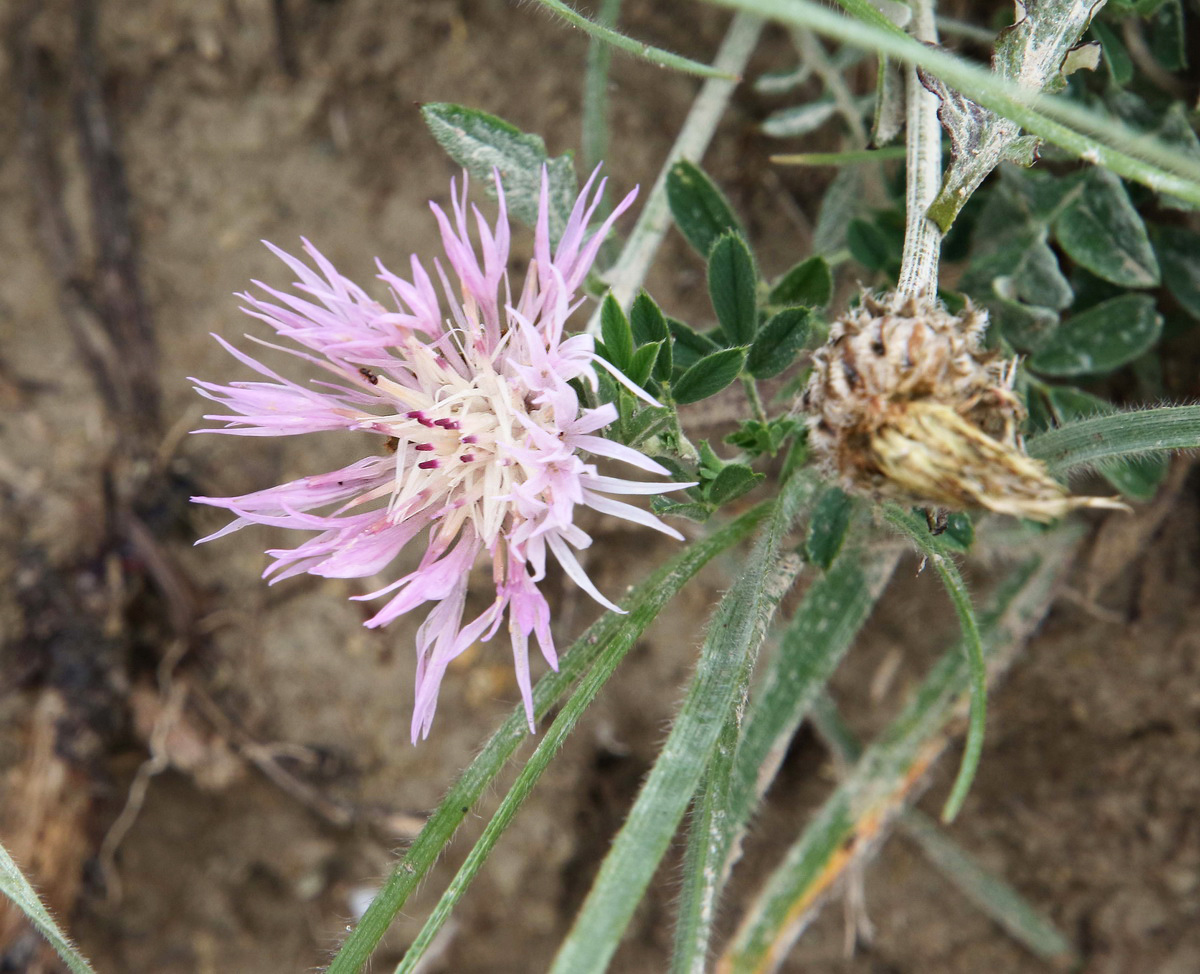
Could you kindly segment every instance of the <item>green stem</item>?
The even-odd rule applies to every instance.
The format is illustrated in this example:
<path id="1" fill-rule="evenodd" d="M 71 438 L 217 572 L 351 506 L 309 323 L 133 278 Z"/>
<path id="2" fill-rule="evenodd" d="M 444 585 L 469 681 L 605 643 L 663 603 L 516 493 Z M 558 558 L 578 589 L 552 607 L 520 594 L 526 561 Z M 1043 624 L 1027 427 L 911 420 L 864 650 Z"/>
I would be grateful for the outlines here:
<path id="1" fill-rule="evenodd" d="M 612 47 L 594 35 L 589 42 L 584 83 L 581 132 L 581 155 L 585 171 L 591 172 L 604 160 L 608 149 L 609 126 L 608 121 L 608 89 Z M 622 0 L 603 0 L 597 14 L 596 25 L 609 30 L 616 24 Z"/>
<path id="2" fill-rule="evenodd" d="M 329 967 L 329 974 L 357 974 L 400 910 L 442 852 L 473 805 L 492 782 L 514 751 L 529 738 L 524 710 L 519 706 L 495 733 L 469 767 L 461 775 L 432 814 Z M 558 672 L 546 674 L 533 690 L 535 716 L 540 719 L 610 644 L 641 632 L 664 604 L 714 556 L 747 536 L 768 512 L 766 506 L 759 506 L 708 538 L 694 543 L 655 572 L 627 601 L 628 615 L 606 614 L 585 632 L 561 658 Z"/>
<path id="3" fill-rule="evenodd" d="M 1155 137 L 1134 130 L 1115 119 L 1083 108 L 1064 98 L 1035 92 L 943 51 L 925 46 L 903 34 L 876 12 L 860 21 L 833 13 L 809 0 L 706 0 L 716 4 L 768 17 L 791 26 L 808 28 L 848 44 L 875 51 L 924 68 L 972 100 L 1021 125 L 1032 134 L 1060 146 L 1075 155 L 1159 192 L 1200 204 L 1200 170 L 1195 161 Z M 855 0 L 853 7 L 874 11 L 864 0 Z M 849 8 L 850 0 L 839 0 Z"/>
<path id="4" fill-rule="evenodd" d="M 898 293 L 931 303 L 936 299 L 942 230 L 927 217 L 927 211 L 937 195 L 942 181 L 942 161 L 941 154 L 942 132 L 938 116 L 939 99 L 922 84 L 915 65 L 910 65 L 906 72 L 906 219 L 902 264 L 897 287 Z M 909 25 L 913 38 L 924 43 L 937 44 L 932 0 L 911 0 L 912 19 Z"/>
<path id="5" fill-rule="evenodd" d="M 768 417 L 754 379 L 749 376 L 743 376 L 742 381 L 746 396 L 753 413 L 755 419 L 764 424 L 768 423 Z"/>
<path id="6" fill-rule="evenodd" d="M 883 517 L 912 541 L 933 565 L 944 585 L 958 615 L 963 637 L 963 644 L 969 664 L 971 698 L 968 734 L 958 774 L 942 813 L 943 821 L 950 822 L 957 816 L 969 790 L 980 761 L 986 724 L 987 673 L 983 647 L 975 612 L 962 577 L 950 553 L 940 541 L 931 534 L 920 518 L 894 504 L 883 506 Z"/>
<path id="7" fill-rule="evenodd" d="M 721 78 L 728 81 L 737 81 L 736 76 L 726 73 L 715 66 L 709 66 L 630 38 L 583 16 L 561 0 L 535 0 L 539 4 L 558 15 L 569 23 L 611 46 L 657 65 L 705 78 Z"/>
<path id="8" fill-rule="evenodd" d="M 737 82 L 713 77 L 702 86 L 645 202 L 636 224 L 618 260 L 606 276 L 614 295 L 623 307 L 628 307 L 642 284 L 671 222 L 666 192 L 667 177 L 673 165 L 682 158 L 697 162 L 703 157 Z M 734 17 L 713 63 L 714 69 L 740 76 L 756 46 L 763 24 L 759 18 L 748 13 L 741 13 Z M 600 309 L 598 305 L 587 327 L 588 333 L 599 335 Z"/>
<path id="9" fill-rule="evenodd" d="M 783 541 L 799 511 L 810 501 L 815 488 L 808 478 L 798 475 L 787 482 L 775 503 L 773 516 L 736 582 L 715 611 L 692 683 L 671 731 L 620 832 L 616 836 L 571 931 L 555 959 L 550 974 L 596 974 L 605 970 L 689 803 L 710 763 L 714 748 L 774 607 L 770 597 L 788 560 L 780 558 Z"/>

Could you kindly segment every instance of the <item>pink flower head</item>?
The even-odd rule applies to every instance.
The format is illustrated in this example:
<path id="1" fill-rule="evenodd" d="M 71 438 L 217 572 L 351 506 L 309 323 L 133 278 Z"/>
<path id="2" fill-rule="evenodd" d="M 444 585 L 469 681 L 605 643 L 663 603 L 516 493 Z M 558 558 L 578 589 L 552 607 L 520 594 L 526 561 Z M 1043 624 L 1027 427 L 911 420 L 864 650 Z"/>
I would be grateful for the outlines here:
<path id="1" fill-rule="evenodd" d="M 547 551 L 579 586 L 607 608 L 616 609 L 593 585 L 574 554 L 592 541 L 573 521 L 581 505 L 682 537 L 651 514 L 610 495 L 654 494 L 688 485 L 632 481 L 601 475 L 588 456 L 616 459 L 661 476 L 669 472 L 637 451 L 596 434 L 617 417 L 613 405 L 585 409 L 569 381 L 578 378 L 595 387 L 597 359 L 590 335 L 565 335 L 566 320 L 582 301 L 576 294 L 615 219 L 632 204 L 635 189 L 594 232 L 587 232 L 605 185 L 589 178 L 553 251 L 548 230 L 548 186 L 543 172 L 534 256 L 516 302 L 508 281 L 509 227 L 498 173 L 499 215 L 493 228 L 472 205 L 478 245 L 470 237 L 465 176 L 460 196 L 452 183 L 452 214 L 431 203 L 456 289 L 441 262 L 433 261 L 450 316 L 444 315 L 436 286 L 414 255 L 409 281 L 379 266 L 379 278 L 390 287 L 392 307 L 381 305 L 345 278 L 307 241 L 303 245 L 315 268 L 267 244 L 297 274 L 296 295 L 255 282 L 266 297 L 243 294 L 245 309 L 301 348 L 261 344 L 290 353 L 331 373 L 334 379 L 298 385 L 218 338 L 237 359 L 264 378 L 224 385 L 196 380 L 198 391 L 227 411 L 205 418 L 225 422 L 224 433 L 251 436 L 288 435 L 323 430 L 365 431 L 380 436 L 380 451 L 341 469 L 237 497 L 192 499 L 232 511 L 237 518 L 205 541 L 257 523 L 316 533 L 294 548 L 269 550 L 271 582 L 303 573 L 342 578 L 374 576 L 420 535 L 426 548 L 417 568 L 362 599 L 389 598 L 365 625 L 379 627 L 427 602 L 434 605 L 417 633 L 416 699 L 412 723 L 412 741 L 428 735 L 447 664 L 475 642 L 490 639 L 507 619 L 518 683 L 532 730 L 533 715 L 528 646 L 531 633 L 550 667 L 557 667 L 547 602 L 537 585 L 545 576 Z M 469 577 L 486 551 L 495 591 L 492 602 L 474 619 L 464 619 Z"/>

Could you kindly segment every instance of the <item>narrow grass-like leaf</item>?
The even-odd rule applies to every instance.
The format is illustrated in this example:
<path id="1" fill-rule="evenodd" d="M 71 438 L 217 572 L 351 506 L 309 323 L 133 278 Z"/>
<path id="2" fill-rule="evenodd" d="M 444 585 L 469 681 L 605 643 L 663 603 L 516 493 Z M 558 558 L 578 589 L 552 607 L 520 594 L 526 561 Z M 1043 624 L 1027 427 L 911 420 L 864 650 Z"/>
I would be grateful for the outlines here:
<path id="1" fill-rule="evenodd" d="M 1046 462 L 1053 473 L 1062 474 L 1074 468 L 1088 466 L 1112 457 L 1133 456 L 1164 451 L 1200 448 L 1200 406 L 1178 406 L 1125 412 L 1079 421 L 1039 435 L 1031 439 L 1027 445 L 1028 455 Z"/>
<path id="2" fill-rule="evenodd" d="M 426 953 L 456 905 L 484 864 L 495 845 L 585 711 L 657 612 L 659 605 L 641 607 L 632 611 L 638 615 L 627 630 L 608 642 L 594 665 L 565 703 L 505 797 L 459 871 L 449 885 L 402 961 L 395 969 L 395 974 L 415 974 Z"/>
<path id="3" fill-rule="evenodd" d="M 847 535 L 854 506 L 853 500 L 839 486 L 831 485 L 824 490 L 817 502 L 811 515 L 809 532 L 805 542 L 805 550 L 811 562 L 823 569 L 828 569 L 840 551 Z"/>
<path id="4" fill-rule="evenodd" d="M 699 807 L 700 824 L 708 830 L 702 844 L 691 834 L 680 893 L 673 965 L 673 974 L 700 974 L 708 958 L 711 923 L 731 863 L 732 853 L 774 776 L 788 744 L 857 634 L 889 579 L 897 559 L 897 555 L 859 549 L 842 555 L 828 572 L 815 580 L 780 640 L 780 644 L 747 708 L 744 732 L 725 792 L 724 804 L 717 803 L 711 780 L 704 795 L 709 807 Z"/>
<path id="5" fill-rule="evenodd" d="M 95 974 L 93 968 L 60 929 L 47 909 L 5 848 L 0 844 L 0 892 L 22 911 L 32 924 L 47 940 L 73 974 Z"/>
<path id="6" fill-rule="evenodd" d="M 700 77 L 736 80 L 729 75 L 710 66 L 633 39 L 591 20 L 560 0 L 535 0 L 539 4 L 560 16 L 573 26 L 583 30 L 591 36 L 617 49 L 657 65 Z"/>
<path id="7" fill-rule="evenodd" d="M 771 162 L 781 165 L 812 166 L 845 166 L 871 162 L 905 159 L 906 149 L 902 144 L 877 149 L 849 150 L 838 152 L 792 153 L 777 154 L 769 157 Z"/>
<path id="8" fill-rule="evenodd" d="M 696 798 L 688 825 L 688 836 L 684 854 L 682 887 L 679 896 L 679 909 L 670 974 L 705 974 L 708 955 L 708 938 L 716 906 L 716 889 L 720 883 L 719 864 L 724 855 L 723 842 L 730 780 L 741 723 L 736 702 L 727 715 L 717 740 L 716 749 Z"/>
<path id="9" fill-rule="evenodd" d="M 1169 468 L 1169 461 L 1165 453 L 1147 456 L 1111 459 L 1097 464 L 1097 470 L 1119 491 L 1136 500 L 1149 500 L 1155 495 Z M 1094 416 L 1111 414 L 1117 411 L 1111 403 L 1086 391 L 1067 386 L 1049 386 L 1044 392 L 1060 424 Z"/>
<path id="10" fill-rule="evenodd" d="M 852 19 L 832 12 L 809 0 L 708 0 L 712 3 L 754 13 L 797 27 L 807 28 L 846 43 L 920 66 L 977 103 L 1021 125 L 1029 132 L 1128 179 L 1140 182 L 1161 193 L 1175 195 L 1191 203 L 1200 203 L 1200 170 L 1195 161 L 1162 140 L 1145 136 L 1111 117 L 1086 108 L 1063 97 L 1036 93 L 942 50 L 915 41 L 889 23 L 863 0 L 853 3 L 864 20 Z M 840 0 L 849 9 L 849 0 Z"/>
<path id="11" fill-rule="evenodd" d="M 1042 959 L 1070 963 L 1078 959 L 1074 947 L 1050 921 L 1005 881 L 987 870 L 948 837 L 936 823 L 917 809 L 908 809 L 901 820 L 900 830 L 917 844 L 926 857 L 973 903 L 1012 937 Z"/>
<path id="12" fill-rule="evenodd" d="M 357 974 L 408 898 L 427 873 L 481 794 L 487 789 L 513 752 L 529 737 L 524 709 L 519 706 L 496 732 L 442 800 L 340 950 L 329 969 L 329 974 Z M 713 557 L 749 535 L 768 512 L 767 505 L 760 505 L 709 537 L 691 544 L 638 586 L 625 602 L 628 615 L 607 614 L 595 623 L 561 656 L 559 670 L 541 677 L 533 691 L 535 715 L 540 719 L 609 646 L 635 640 L 668 600 Z"/>
<path id="13" fill-rule="evenodd" d="M 720 603 L 712 619 L 695 674 L 675 723 L 622 829 L 618 833 L 570 933 L 554 961 L 551 974 L 588 974 L 605 970 L 710 761 L 726 717 L 738 693 L 740 679 L 752 661 L 773 608 L 768 598 L 779 563 L 784 539 L 800 510 L 810 501 L 815 487 L 808 478 L 797 474 L 786 483 L 776 501 L 772 517 L 736 582 Z"/>
<path id="14" fill-rule="evenodd" d="M 946 747 L 945 727 L 962 705 L 970 682 L 969 664 L 961 644 L 944 654 L 898 718 L 877 739 L 808 825 L 768 880 L 717 966 L 717 974 L 748 974 L 775 970 L 813 917 L 823 895 L 854 861 L 878 846 L 896 812 L 913 797 L 928 768 Z M 1014 569 L 994 597 L 983 627 L 989 665 L 995 673 L 1005 668 L 1048 608 L 1055 582 L 1074 550 L 1079 531 L 1067 527 L 1044 537 L 1042 551 Z"/>
<path id="15" fill-rule="evenodd" d="M 949 837 L 939 825 L 913 806 L 901 813 L 897 829 L 917 845 L 929 861 L 983 913 L 995 922 L 1013 938 L 1039 957 L 1068 965 L 1077 959 L 1073 946 L 1048 918 L 1002 878 L 987 870 Z M 842 719 L 830 697 L 826 695 L 816 701 L 812 709 L 813 724 L 822 738 L 845 766 L 851 766 L 861 757 L 862 745 Z"/>
<path id="16" fill-rule="evenodd" d="M 729 846 L 729 803 L 732 795 L 733 773 L 749 688 L 751 669 L 746 665 L 740 675 L 738 688 L 721 729 L 713 756 L 693 805 L 685 852 L 683 890 L 675 935 L 676 947 L 672 961 L 672 974 L 705 974 L 708 934 L 716 908 L 716 893 L 723 880 L 723 866 Z M 802 562 L 797 557 L 787 556 L 782 561 L 765 596 L 767 605 L 777 604 L 790 586 Z M 756 631 L 752 639 L 761 642 L 771 620 L 767 613 L 760 613 L 761 631 Z"/>
<path id="17" fill-rule="evenodd" d="M 584 169 L 590 171 L 603 162 L 607 154 L 609 137 L 608 102 L 609 73 L 612 47 L 594 35 L 590 38 L 585 70 L 581 119 L 581 152 Z M 622 0 L 603 0 L 597 13 L 596 26 L 601 29 L 613 29 L 619 14 Z"/>
<path id="18" fill-rule="evenodd" d="M 546 169 L 549 185 L 549 227 L 552 240 L 557 240 L 565 226 L 578 192 L 578 184 L 570 156 L 549 157 L 541 137 L 523 132 L 507 121 L 485 112 L 450 103 L 429 103 L 421 107 L 422 116 L 437 141 L 455 161 L 464 167 L 471 176 L 481 181 L 486 191 L 494 196 L 493 169 L 500 171 L 508 212 L 529 226 L 536 226 L 542 169 Z"/>
<path id="19" fill-rule="evenodd" d="M 921 518 L 893 504 L 887 504 L 882 511 L 886 520 L 909 538 L 932 564 L 940 577 L 954 606 L 962 630 L 964 650 L 969 664 L 971 699 L 968 734 L 959 771 L 942 813 L 943 821 L 953 821 L 965 800 L 981 758 L 986 721 L 987 674 L 983 646 L 974 609 L 965 584 L 950 551 L 940 538 L 932 534 Z"/>

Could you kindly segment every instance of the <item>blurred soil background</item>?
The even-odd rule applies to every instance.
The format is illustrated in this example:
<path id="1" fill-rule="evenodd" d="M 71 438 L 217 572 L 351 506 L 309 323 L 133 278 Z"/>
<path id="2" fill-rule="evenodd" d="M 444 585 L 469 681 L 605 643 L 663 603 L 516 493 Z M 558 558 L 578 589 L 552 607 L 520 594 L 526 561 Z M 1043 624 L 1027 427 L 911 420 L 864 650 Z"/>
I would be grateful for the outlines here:
<path id="1" fill-rule="evenodd" d="M 529 5 L 493 0 L 224 0 L 10 3 L 0 9 L 0 255 L 0 835 L 101 972 L 299 972 L 321 967 L 427 812 L 518 698 L 505 647 L 486 644 L 450 671 L 430 740 L 409 745 L 414 621 L 366 631 L 367 606 L 346 600 L 371 584 L 299 578 L 270 589 L 260 581 L 264 548 L 293 541 L 259 528 L 195 550 L 190 543 L 224 523 L 218 511 L 190 507 L 190 494 L 242 494 L 345 462 L 341 438 L 245 439 L 188 436 L 205 410 L 186 377 L 226 381 L 246 375 L 210 336 L 258 331 L 233 296 L 254 278 L 285 287 L 292 276 L 258 241 L 296 250 L 307 236 L 350 278 L 369 285 L 376 255 L 403 274 L 410 252 L 430 259 L 440 248 L 427 200 L 446 202 L 455 168 L 422 126 L 418 104 L 445 99 L 488 110 L 543 136 L 554 155 L 577 147 L 585 37 Z M 1160 499 L 1127 516 L 1092 521 L 1093 537 L 1047 622 L 991 705 L 988 741 L 978 782 L 952 835 L 1052 917 L 1079 947 L 1087 971 L 1186 974 L 1200 970 L 1200 528 L 1195 474 L 1181 459 Z M 630 656 L 544 779 L 452 920 L 427 971 L 521 973 L 545 969 L 652 758 L 693 664 L 701 620 L 729 578 L 727 561 L 691 585 Z M 899 837 L 857 878 L 874 932 L 846 951 L 848 912 L 833 900 L 785 968 L 805 972 L 1019 972 L 1044 968 L 974 909 Z M 773 104 L 743 87 L 704 162 L 743 213 L 767 273 L 778 274 L 808 252 L 810 224 L 830 170 L 775 170 L 755 124 Z M 939 584 L 908 560 L 834 686 L 854 726 L 865 733 L 882 726 L 955 630 Z M 610 175 L 618 192 L 651 184 L 699 82 L 619 55 L 613 59 Z M 835 780 L 835 767 L 814 736 L 801 732 L 754 833 L 732 893 L 745 897 Z M 621 25 L 634 36 L 711 60 L 728 15 L 696 4 L 627 0 Z M 587 568 L 605 592 L 619 593 L 674 546 L 598 522 Z M 660 972 L 669 948 L 674 884 L 669 862 L 613 967 L 620 972 Z M 391 969 L 499 800 L 490 793 L 377 954 L 374 970 Z M 672 232 L 648 286 L 670 314 L 706 321 L 702 265 Z M 60 967 L 15 913 L 0 914 L 0 970 L 52 972 Z M 564 647 L 597 612 L 572 586 L 555 584 L 557 638 Z M 1175 393 L 1197 395 L 1195 335 L 1176 338 L 1167 360 Z M 749 74 L 792 62 L 785 34 L 768 29 Z M 945 793 L 950 768 L 936 770 L 928 808 Z M 518 258 L 528 257 L 529 235 L 516 231 Z"/>

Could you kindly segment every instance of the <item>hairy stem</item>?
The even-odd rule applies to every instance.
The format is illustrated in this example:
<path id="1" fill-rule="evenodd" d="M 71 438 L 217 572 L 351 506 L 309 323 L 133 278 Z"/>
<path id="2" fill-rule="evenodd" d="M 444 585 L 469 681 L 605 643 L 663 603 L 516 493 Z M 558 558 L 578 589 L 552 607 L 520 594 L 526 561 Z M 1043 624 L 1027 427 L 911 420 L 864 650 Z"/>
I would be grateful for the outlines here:
<path id="1" fill-rule="evenodd" d="M 726 108 L 737 82 L 710 77 L 704 83 L 664 163 L 633 230 L 619 258 L 608 276 L 612 292 L 623 307 L 627 307 L 642 284 L 670 224 L 670 217 L 666 193 L 667 176 L 674 163 L 683 158 L 696 162 L 702 157 Z M 763 24 L 759 17 L 743 12 L 734 17 L 713 63 L 713 68 L 723 74 L 740 75 L 756 46 Z M 587 327 L 588 334 L 599 334 L 600 314 L 598 305 Z"/>
<path id="2" fill-rule="evenodd" d="M 941 127 L 937 115 L 939 99 L 923 86 L 915 66 L 906 67 L 906 222 L 904 248 L 898 290 L 901 294 L 932 301 L 936 293 L 942 231 L 926 214 L 940 188 L 942 176 Z M 913 17 L 908 28 L 915 39 L 928 43 L 938 42 L 932 0 L 912 0 Z"/>

